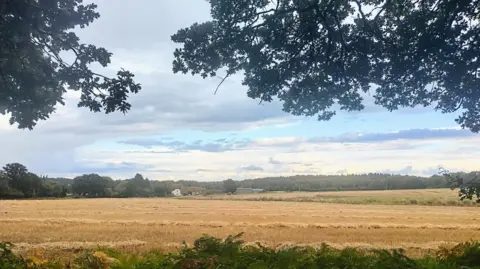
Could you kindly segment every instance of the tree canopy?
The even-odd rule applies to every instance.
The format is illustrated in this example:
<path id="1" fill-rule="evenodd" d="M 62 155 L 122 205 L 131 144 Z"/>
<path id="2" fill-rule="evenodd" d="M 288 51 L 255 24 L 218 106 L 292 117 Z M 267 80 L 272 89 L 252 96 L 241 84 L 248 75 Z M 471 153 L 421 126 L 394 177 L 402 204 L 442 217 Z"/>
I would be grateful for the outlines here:
<path id="1" fill-rule="evenodd" d="M 95 197 L 102 197 L 107 196 L 107 193 L 110 193 L 112 188 L 113 188 L 114 184 L 112 179 L 107 177 L 103 177 L 97 174 L 84 174 L 84 175 L 73 178 L 72 191 L 73 193 L 81 195 L 87 195 Z"/>
<path id="2" fill-rule="evenodd" d="M 171 37 L 173 41 L 182 45 L 174 53 L 173 71 L 206 77 L 217 77 L 220 71 L 225 71 L 220 84 L 228 77 L 238 72 L 244 72 L 243 84 L 248 87 L 248 96 L 261 101 L 269 102 L 276 98 L 283 102 L 283 110 L 296 115 L 316 116 L 321 120 L 329 120 L 338 110 L 357 111 L 364 109 L 364 96 L 372 94 L 375 103 L 391 111 L 402 107 L 431 106 L 444 113 L 462 111 L 456 121 L 463 127 L 475 132 L 480 131 L 480 23 L 480 0 L 237 0 L 210 0 L 212 20 L 181 29 Z"/>
<path id="3" fill-rule="evenodd" d="M 451 189 L 459 189 L 458 197 L 462 200 L 474 200 L 478 203 L 480 203 L 480 171 L 474 171 L 467 173 L 461 172 L 451 173 L 443 169 L 443 174 L 445 178 L 449 184 Z"/>
<path id="4" fill-rule="evenodd" d="M 11 164 L 6 164 L 0 172 L 0 198 L 12 198 L 35 197 L 41 196 L 46 197 L 64 197 L 66 194 L 66 188 L 52 181 L 48 180 L 44 177 L 40 177 L 34 173 L 28 171 L 28 169 L 23 165 L 19 163 L 9 163 Z"/>
<path id="5" fill-rule="evenodd" d="M 64 104 L 63 94 L 69 89 L 82 92 L 78 107 L 86 107 L 95 112 L 105 111 L 106 114 L 116 111 L 127 112 L 131 106 L 127 101 L 129 94 L 138 92 L 142 87 L 133 80 L 134 76 L 131 72 L 122 69 L 117 72 L 116 77 L 111 78 L 92 71 L 91 66 L 96 63 L 105 68 L 110 62 L 111 54 L 106 49 L 89 44 L 82 43 L 74 32 L 75 28 L 83 28 L 87 26 L 100 16 L 96 11 L 96 4 L 82 5 L 82 0 L 5 0 L 0 2 L 0 114 L 10 113 L 10 124 L 18 123 L 18 127 L 22 129 L 32 129 L 38 121 L 47 119 L 55 110 L 56 104 Z"/>
<path id="6" fill-rule="evenodd" d="M 231 179 L 226 179 L 228 180 L 223 181 L 223 188 L 225 193 L 235 193 L 237 189 L 237 187 L 236 182 Z"/>

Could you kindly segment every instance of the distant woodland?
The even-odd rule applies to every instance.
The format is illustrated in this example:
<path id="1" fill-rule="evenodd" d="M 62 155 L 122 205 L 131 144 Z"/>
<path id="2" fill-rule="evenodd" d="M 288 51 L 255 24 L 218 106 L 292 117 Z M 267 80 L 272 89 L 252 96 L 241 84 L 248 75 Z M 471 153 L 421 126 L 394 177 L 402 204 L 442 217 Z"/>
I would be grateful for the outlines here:
<path id="1" fill-rule="evenodd" d="M 138 173 L 131 178 L 114 180 L 110 177 L 96 174 L 86 174 L 78 176 L 72 179 L 68 178 L 53 178 L 46 176 L 40 176 L 28 171 L 24 165 L 17 163 L 12 163 L 4 166 L 0 173 L 0 198 L 5 198 L 62 197 L 70 196 L 81 197 L 165 197 L 171 195 L 172 190 L 180 188 L 182 195 L 206 195 L 220 193 L 233 192 L 238 187 L 261 189 L 265 191 L 303 191 L 312 192 L 358 190 L 386 190 L 440 188 L 447 188 L 452 186 L 444 176 L 436 175 L 425 177 L 377 173 L 363 174 L 331 175 L 299 175 L 284 177 L 269 177 L 236 181 L 228 180 L 221 180 L 213 182 L 187 181 L 183 180 L 175 181 L 161 181 L 151 180 Z M 457 173 L 464 178 L 473 173 Z"/>

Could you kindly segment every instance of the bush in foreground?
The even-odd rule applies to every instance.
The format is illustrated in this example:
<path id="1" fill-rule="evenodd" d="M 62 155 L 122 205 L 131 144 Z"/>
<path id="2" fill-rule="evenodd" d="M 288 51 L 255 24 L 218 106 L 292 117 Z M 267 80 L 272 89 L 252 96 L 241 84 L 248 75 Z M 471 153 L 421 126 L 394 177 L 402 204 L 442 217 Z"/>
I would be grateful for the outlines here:
<path id="1" fill-rule="evenodd" d="M 269 268 L 290 269 L 298 268 L 347 269 L 456 269 L 469 269 L 480 268 L 480 242 L 470 242 L 461 244 L 451 249 L 440 249 L 436 256 L 417 259 L 412 259 L 406 256 L 401 250 L 391 251 L 382 250 L 368 251 L 350 248 L 340 250 L 324 245 L 318 249 L 306 247 L 287 248 L 276 250 L 258 245 L 244 245 L 240 238 L 241 234 L 236 236 L 230 236 L 223 240 L 209 236 L 204 236 L 194 242 L 194 246 L 190 248 L 186 246 L 176 253 L 164 254 L 157 252 L 150 252 L 142 255 L 124 254 L 112 249 L 100 248 L 93 250 L 86 250 L 71 263 L 62 265 L 59 261 L 46 261 L 33 257 L 28 260 L 11 252 L 12 245 L 8 243 L 0 244 L 0 269 L 35 268 L 51 269 L 56 268 L 101 269 L 107 268 L 118 269 L 126 269 L 130 268 L 143 269 L 165 268 L 172 269 L 209 269 L 226 268 L 265 269 Z"/>

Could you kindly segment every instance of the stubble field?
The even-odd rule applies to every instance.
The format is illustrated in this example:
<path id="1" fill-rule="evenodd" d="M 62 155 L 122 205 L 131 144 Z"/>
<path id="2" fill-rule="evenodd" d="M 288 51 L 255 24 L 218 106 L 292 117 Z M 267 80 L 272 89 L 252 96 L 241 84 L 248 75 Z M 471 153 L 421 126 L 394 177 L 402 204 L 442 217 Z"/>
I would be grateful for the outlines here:
<path id="1" fill-rule="evenodd" d="M 272 192 L 252 194 L 228 195 L 223 194 L 203 197 L 195 197 L 194 199 L 238 200 L 257 201 L 282 201 L 305 202 L 353 204 L 370 204 L 393 205 L 409 205 L 458 206 L 479 206 L 473 201 L 460 201 L 458 198 L 458 192 L 447 189 L 422 189 L 420 190 L 391 190 L 369 191 L 342 191 L 320 192 Z M 191 199 L 191 197 L 186 196 L 181 199 Z"/>
<path id="2" fill-rule="evenodd" d="M 258 242 L 275 247 L 296 244 L 316 245 L 324 242 L 337 247 L 352 246 L 371 248 L 403 248 L 412 255 L 420 255 L 433 250 L 443 245 L 449 245 L 470 240 L 480 240 L 480 207 L 402 205 L 344 204 L 285 201 L 194 200 L 180 199 L 68 199 L 57 200 L 0 201 L 0 241 L 9 241 L 16 244 L 17 251 L 23 252 L 43 250 L 50 253 L 71 252 L 87 247 L 102 245 L 118 248 L 124 251 L 135 252 L 156 249 L 168 251 L 173 250 L 181 246 L 182 241 L 189 243 L 203 234 L 223 237 L 244 232 L 243 239 L 248 242 Z"/>

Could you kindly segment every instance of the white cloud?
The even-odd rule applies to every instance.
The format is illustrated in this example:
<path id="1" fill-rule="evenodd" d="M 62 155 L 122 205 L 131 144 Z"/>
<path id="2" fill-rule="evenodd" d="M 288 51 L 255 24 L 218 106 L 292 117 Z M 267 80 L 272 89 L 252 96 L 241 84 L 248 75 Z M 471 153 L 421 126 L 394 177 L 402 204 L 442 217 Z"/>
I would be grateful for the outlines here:
<path id="1" fill-rule="evenodd" d="M 459 144 L 452 144 L 448 141 L 438 139 L 417 141 L 408 141 L 411 146 L 407 149 L 402 149 L 397 145 L 398 141 L 390 141 L 366 144 L 362 143 L 345 146 L 340 143 L 334 143 L 328 142 L 321 145 L 329 150 L 319 150 L 315 144 L 303 142 L 304 150 L 300 153 L 291 151 L 291 146 L 284 144 L 263 145 L 249 144 L 246 149 L 221 152 L 209 152 L 196 150 L 183 152 L 160 153 L 156 152 L 157 148 L 141 151 L 130 152 L 123 150 L 99 151 L 89 150 L 81 153 L 82 159 L 95 163 L 120 163 L 127 162 L 141 164 L 149 168 L 139 171 L 153 179 L 221 180 L 227 178 L 250 178 L 277 175 L 285 176 L 295 174 L 336 174 L 346 170 L 350 173 L 359 173 L 383 171 L 400 172 L 405 172 L 408 166 L 410 174 L 423 175 L 429 175 L 440 165 L 450 170 L 463 170 L 467 171 L 475 169 L 480 159 L 478 155 L 480 137 L 470 137 L 457 140 Z M 472 149 L 452 156 L 452 151 L 459 145 Z M 126 177 L 129 173 L 112 169 L 108 174 L 120 177 Z M 436 147 L 441 143 L 445 143 L 443 147 Z"/>

